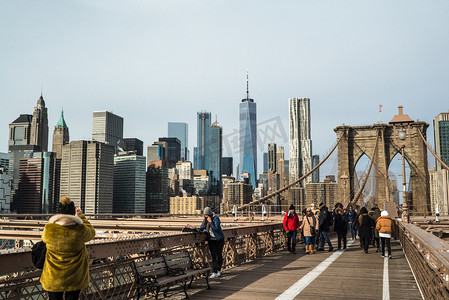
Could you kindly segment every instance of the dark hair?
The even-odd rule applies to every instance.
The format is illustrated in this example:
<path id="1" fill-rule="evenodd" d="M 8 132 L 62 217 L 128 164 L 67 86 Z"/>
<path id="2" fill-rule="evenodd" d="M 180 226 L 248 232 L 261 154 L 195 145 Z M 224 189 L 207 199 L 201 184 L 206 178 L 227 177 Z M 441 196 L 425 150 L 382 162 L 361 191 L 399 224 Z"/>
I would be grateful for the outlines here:
<path id="1" fill-rule="evenodd" d="M 289 210 L 295 210 L 295 207 L 292 203 L 289 208 Z"/>
<path id="2" fill-rule="evenodd" d="M 75 215 L 75 207 L 74 203 L 69 200 L 70 201 L 63 201 L 58 203 L 57 208 L 57 213 L 61 214 L 74 215 Z"/>
<path id="3" fill-rule="evenodd" d="M 364 214 L 369 212 L 368 211 L 366 207 L 362 207 L 360 211 L 360 214 Z"/>

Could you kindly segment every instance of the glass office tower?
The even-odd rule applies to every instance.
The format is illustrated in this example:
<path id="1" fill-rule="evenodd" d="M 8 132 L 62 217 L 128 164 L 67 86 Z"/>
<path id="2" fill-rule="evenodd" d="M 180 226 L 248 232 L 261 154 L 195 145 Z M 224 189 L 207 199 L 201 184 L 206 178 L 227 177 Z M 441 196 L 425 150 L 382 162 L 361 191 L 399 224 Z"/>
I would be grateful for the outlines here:
<path id="1" fill-rule="evenodd" d="M 222 128 L 215 121 L 210 128 L 210 132 L 209 165 L 210 189 L 211 194 L 216 195 L 221 195 L 222 167 Z"/>
<path id="2" fill-rule="evenodd" d="M 211 112 L 197 112 L 197 145 L 196 149 L 194 165 L 195 169 L 209 170 L 209 136 L 210 138 L 209 132 L 211 125 Z"/>
<path id="3" fill-rule="evenodd" d="M 188 153 L 188 124 L 186 123 L 170 122 L 168 124 L 168 137 L 175 137 L 179 139 L 181 143 L 181 159 L 184 160 L 189 160 Z"/>
<path id="4" fill-rule="evenodd" d="M 239 142 L 240 164 L 240 173 L 244 173 L 247 172 L 250 176 L 251 183 L 254 189 L 256 187 L 257 177 L 257 133 L 256 110 L 256 104 L 253 99 L 249 98 L 248 84 L 247 87 L 247 97 L 241 101 L 239 109 Z"/>

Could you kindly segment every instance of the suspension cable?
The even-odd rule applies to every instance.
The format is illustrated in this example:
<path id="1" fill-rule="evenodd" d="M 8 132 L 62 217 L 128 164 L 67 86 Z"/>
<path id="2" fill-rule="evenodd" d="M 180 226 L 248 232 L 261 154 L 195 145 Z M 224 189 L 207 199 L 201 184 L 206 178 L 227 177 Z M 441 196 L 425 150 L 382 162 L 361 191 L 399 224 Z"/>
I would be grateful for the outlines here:
<path id="1" fill-rule="evenodd" d="M 337 147 L 341 140 L 343 136 L 343 134 L 325 158 L 316 166 L 306 174 L 292 183 L 268 195 L 267 195 L 262 198 L 243 205 L 241 206 L 236 209 L 241 210 L 245 208 L 265 201 L 275 196 L 296 185 L 309 176 L 319 168 L 331 155 Z M 230 211 L 228 211 L 223 214 L 228 214 L 233 213 Z"/>
<path id="2" fill-rule="evenodd" d="M 427 147 L 433 155 L 442 165 L 442 166 L 448 170 L 449 170 L 449 166 L 445 163 L 444 162 L 433 150 L 427 142 L 422 133 L 421 130 L 418 130 L 420 136 L 426 145 Z"/>

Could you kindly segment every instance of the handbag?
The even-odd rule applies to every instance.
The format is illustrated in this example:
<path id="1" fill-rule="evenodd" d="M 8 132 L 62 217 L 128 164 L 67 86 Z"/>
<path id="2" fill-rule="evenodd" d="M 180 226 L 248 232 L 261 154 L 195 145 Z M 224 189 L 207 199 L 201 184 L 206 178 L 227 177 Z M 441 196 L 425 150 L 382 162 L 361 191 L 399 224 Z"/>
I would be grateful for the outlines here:
<path id="1" fill-rule="evenodd" d="M 311 236 L 316 236 L 317 234 L 316 229 L 313 225 L 313 228 L 310 224 L 310 222 L 307 216 L 305 217 L 309 225 L 311 234 L 313 235 Z"/>
<path id="2" fill-rule="evenodd" d="M 47 248 L 46 249 L 46 244 L 42 241 L 39 242 L 33 245 L 31 252 L 31 257 L 33 265 L 38 269 L 43 269 L 45 261 Z"/>

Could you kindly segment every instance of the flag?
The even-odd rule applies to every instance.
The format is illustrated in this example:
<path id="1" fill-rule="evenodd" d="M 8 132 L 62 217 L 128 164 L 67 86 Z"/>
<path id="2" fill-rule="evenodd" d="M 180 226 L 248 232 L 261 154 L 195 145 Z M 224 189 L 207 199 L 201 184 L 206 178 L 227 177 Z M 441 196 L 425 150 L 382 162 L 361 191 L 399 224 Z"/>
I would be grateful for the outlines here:
<path id="1" fill-rule="evenodd" d="M 379 103 L 379 112 L 382 112 L 382 109 L 383 105 L 380 105 Z"/>

